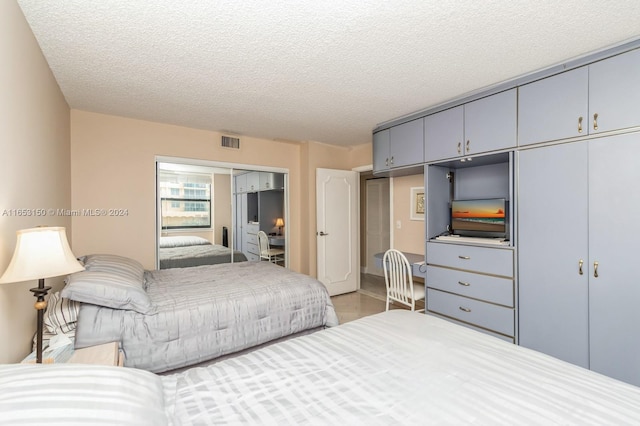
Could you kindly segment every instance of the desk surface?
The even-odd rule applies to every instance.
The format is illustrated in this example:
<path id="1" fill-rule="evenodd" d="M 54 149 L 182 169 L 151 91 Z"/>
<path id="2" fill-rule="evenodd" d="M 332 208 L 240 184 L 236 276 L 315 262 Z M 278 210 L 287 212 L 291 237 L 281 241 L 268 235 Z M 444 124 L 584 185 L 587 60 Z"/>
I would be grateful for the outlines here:
<path id="1" fill-rule="evenodd" d="M 284 246 L 285 244 L 285 236 L 283 235 L 279 236 L 269 236 L 269 243 L 270 245 L 279 246 Z"/>
<path id="2" fill-rule="evenodd" d="M 420 254 L 411 253 L 403 252 L 403 253 L 411 265 L 412 269 L 412 274 L 415 276 L 425 278 L 426 269 L 425 264 L 425 256 Z M 384 252 L 380 253 L 375 253 L 374 257 L 376 264 L 379 268 L 382 268 L 382 263 L 384 256 Z"/>

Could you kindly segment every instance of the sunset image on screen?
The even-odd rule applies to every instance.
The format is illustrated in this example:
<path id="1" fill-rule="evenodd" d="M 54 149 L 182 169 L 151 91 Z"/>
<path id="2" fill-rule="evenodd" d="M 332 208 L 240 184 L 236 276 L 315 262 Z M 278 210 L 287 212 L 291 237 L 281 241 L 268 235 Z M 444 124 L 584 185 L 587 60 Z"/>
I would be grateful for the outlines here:
<path id="1" fill-rule="evenodd" d="M 484 199 L 482 200 L 457 200 L 452 202 L 451 209 L 452 226 L 455 232 L 462 231 L 487 232 L 505 232 L 506 228 L 505 199 Z"/>
<path id="2" fill-rule="evenodd" d="M 468 201 L 456 201 L 454 204 L 454 209 L 452 212 L 452 217 L 457 218 L 505 218 L 504 203 L 502 200 L 470 200 Z"/>

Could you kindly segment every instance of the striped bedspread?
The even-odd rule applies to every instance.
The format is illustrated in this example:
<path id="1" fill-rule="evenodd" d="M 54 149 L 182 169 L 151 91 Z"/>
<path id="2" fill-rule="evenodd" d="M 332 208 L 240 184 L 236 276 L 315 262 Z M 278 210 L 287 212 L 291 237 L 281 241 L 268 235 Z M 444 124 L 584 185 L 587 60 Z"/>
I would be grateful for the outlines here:
<path id="1" fill-rule="evenodd" d="M 461 424 L 494 425 L 536 424 L 617 425 L 640 424 L 640 389 L 547 356 L 453 324 L 433 317 L 401 310 L 394 310 L 285 342 L 204 368 L 197 368 L 178 375 L 163 377 L 170 419 L 177 424 L 258 424 L 297 425 L 304 424 L 337 425 Z"/>
<path id="2" fill-rule="evenodd" d="M 194 368 L 179 374 L 160 376 L 136 369 L 74 365 L 20 365 L 0 366 L 0 424 L 36 424 L 59 425 L 99 424 L 136 425 L 226 425 L 249 424 L 286 425 L 358 425 L 443 424 L 506 425 L 525 424 L 548 425 L 640 425 L 640 389 L 550 357 L 432 317 L 401 310 L 393 310 L 302 337 L 280 343 L 203 368 Z"/>

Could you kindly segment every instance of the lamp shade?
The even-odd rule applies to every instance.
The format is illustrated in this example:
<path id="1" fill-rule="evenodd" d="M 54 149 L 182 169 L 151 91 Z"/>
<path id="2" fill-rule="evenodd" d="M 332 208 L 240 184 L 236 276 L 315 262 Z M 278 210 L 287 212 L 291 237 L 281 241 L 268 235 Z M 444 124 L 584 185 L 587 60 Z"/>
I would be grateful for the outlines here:
<path id="1" fill-rule="evenodd" d="M 275 225 L 276 227 L 280 227 L 284 226 L 284 223 L 282 218 L 277 218 L 276 221 Z"/>
<path id="2" fill-rule="evenodd" d="M 17 231 L 17 240 L 13 257 L 7 269 L 0 279 L 0 283 L 12 283 L 59 276 L 84 270 L 83 266 L 77 261 L 68 244 L 64 227 L 39 227 Z"/>

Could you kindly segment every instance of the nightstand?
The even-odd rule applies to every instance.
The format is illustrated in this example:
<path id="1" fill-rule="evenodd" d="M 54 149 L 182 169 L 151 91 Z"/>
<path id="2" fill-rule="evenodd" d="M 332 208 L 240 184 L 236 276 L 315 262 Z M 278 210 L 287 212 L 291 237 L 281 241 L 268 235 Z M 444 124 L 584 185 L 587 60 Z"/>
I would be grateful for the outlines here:
<path id="1" fill-rule="evenodd" d="M 62 363 L 92 364 L 97 365 L 123 366 L 124 360 L 124 353 L 120 351 L 118 342 L 112 342 L 104 344 L 97 345 L 80 349 L 74 350 L 72 344 L 57 348 L 51 351 L 45 351 L 43 354 L 43 364 Z M 35 352 L 31 352 L 21 363 L 35 363 Z"/>
<path id="2" fill-rule="evenodd" d="M 119 349 L 118 341 L 104 344 L 98 345 L 75 350 L 68 362 L 69 363 L 103 365 L 116 366 L 123 366 L 124 362 L 124 354 Z"/>

